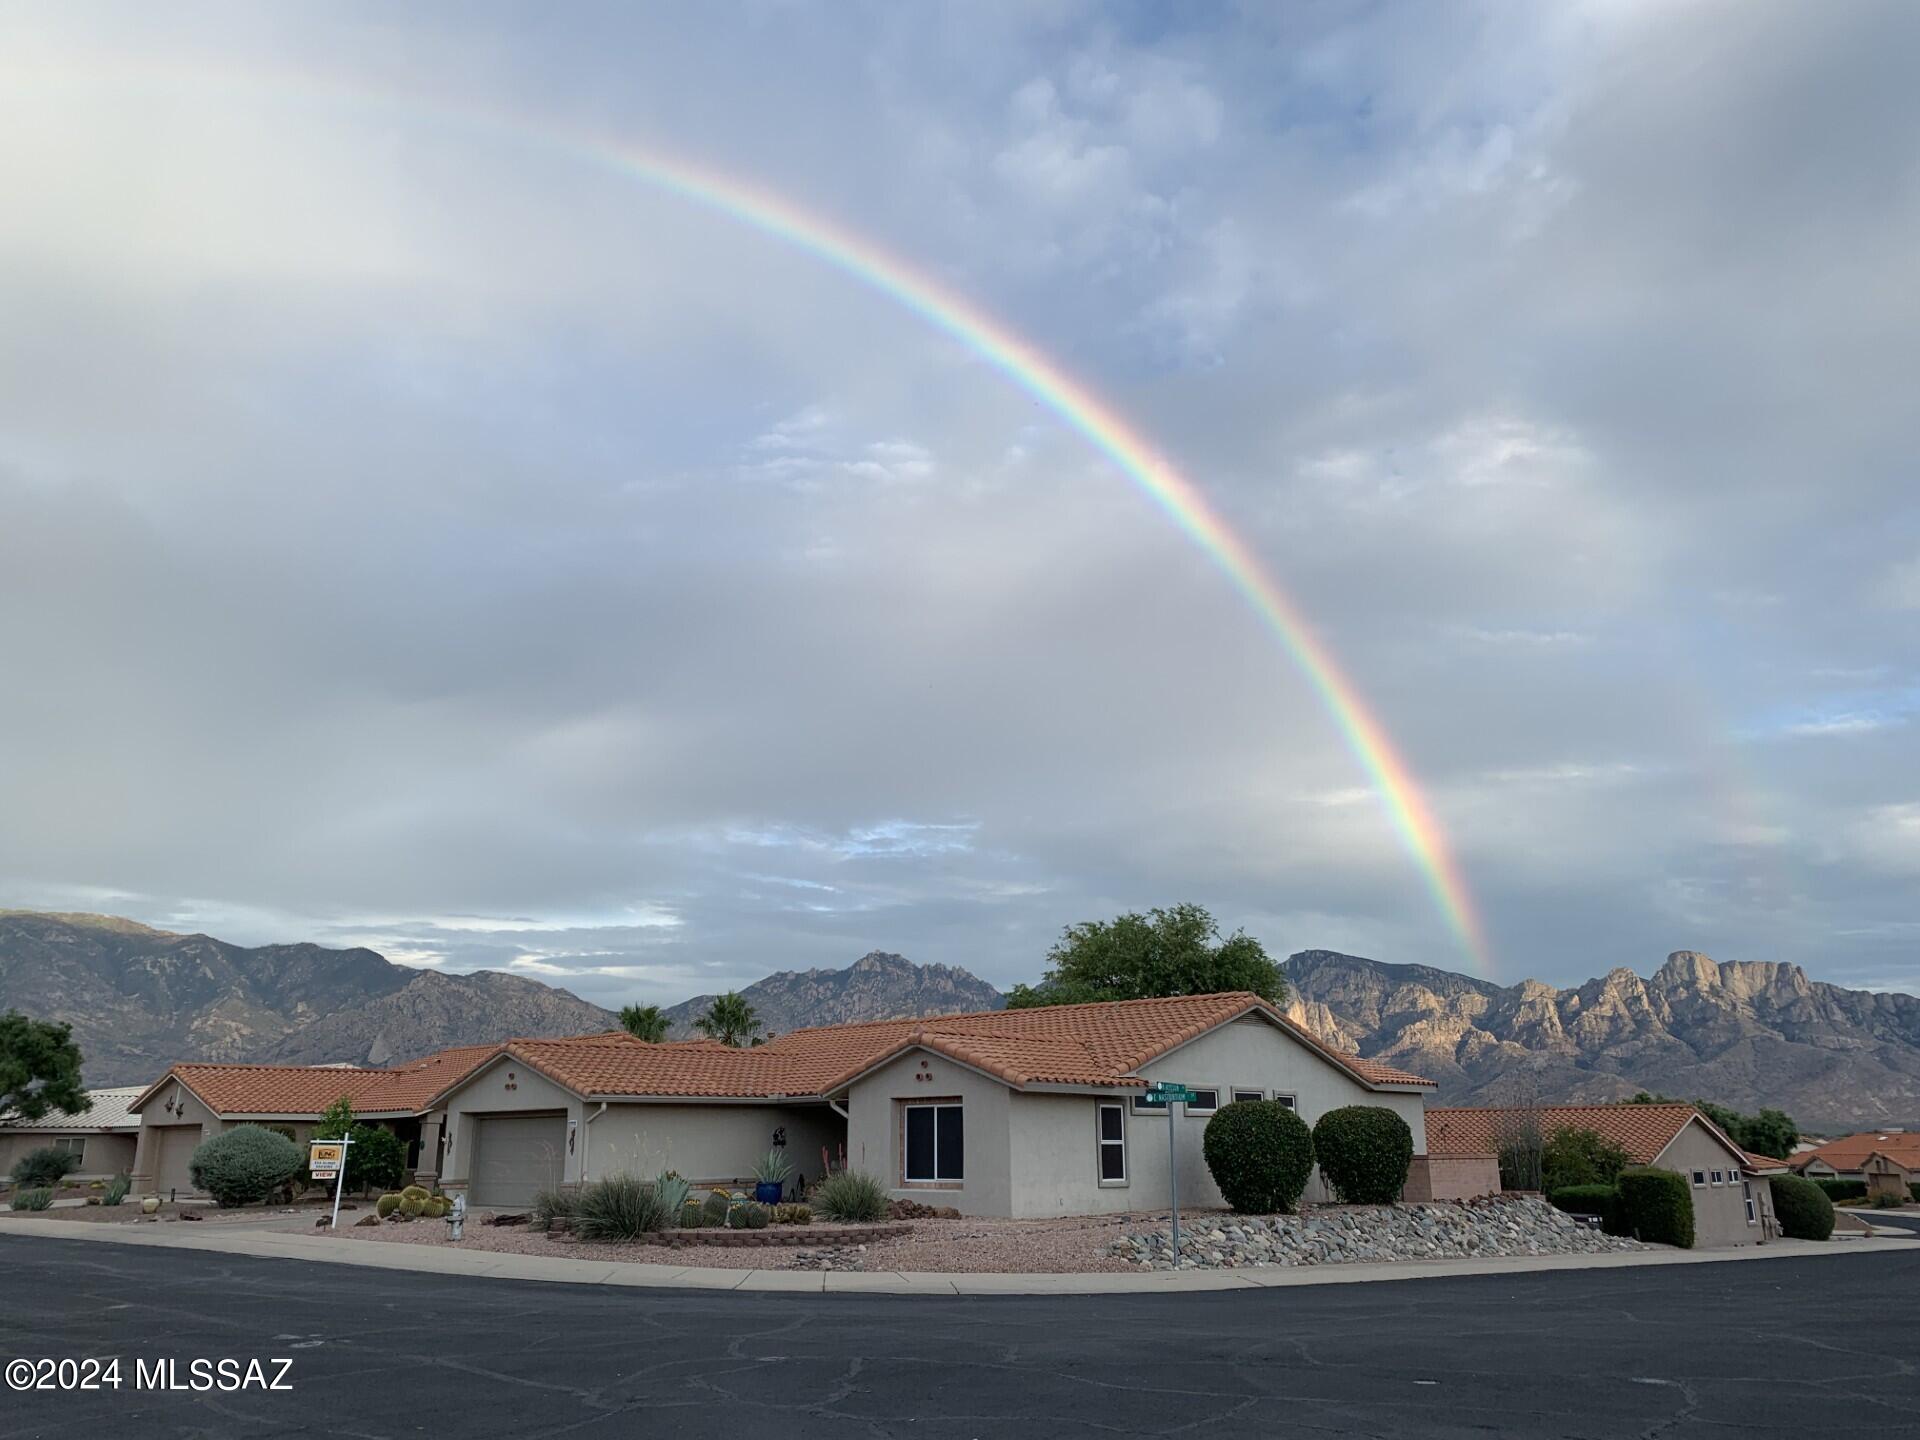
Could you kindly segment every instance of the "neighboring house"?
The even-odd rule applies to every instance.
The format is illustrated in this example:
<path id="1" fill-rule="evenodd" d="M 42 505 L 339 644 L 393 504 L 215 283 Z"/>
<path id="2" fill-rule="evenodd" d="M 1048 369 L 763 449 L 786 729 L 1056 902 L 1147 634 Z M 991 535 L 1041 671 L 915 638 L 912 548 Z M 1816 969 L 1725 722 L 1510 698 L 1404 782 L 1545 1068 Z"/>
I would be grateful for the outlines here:
<path id="1" fill-rule="evenodd" d="M 502 1049 L 498 1044 L 448 1049 L 402 1067 L 377 1069 L 348 1066 L 287 1066 L 209 1063 L 177 1063 L 160 1080 L 138 1092 L 129 1107 L 137 1125 L 138 1146 L 128 1163 L 136 1195 L 198 1195 L 190 1176 L 191 1155 L 203 1141 L 240 1123 L 259 1123 L 285 1128 L 304 1144 L 326 1109 L 344 1096 L 353 1103 L 356 1119 L 393 1129 L 409 1147 L 408 1164 L 431 1176 L 436 1165 L 437 1123 L 423 1158 L 423 1120 L 427 1101 L 453 1079 L 468 1072 Z"/>
<path id="2" fill-rule="evenodd" d="M 8 1174 L 16 1161 L 31 1151 L 49 1147 L 65 1150 L 81 1158 L 79 1166 L 70 1179 L 108 1178 L 132 1171 L 139 1120 L 129 1113 L 129 1106 L 141 1094 L 141 1086 L 89 1090 L 90 1109 L 76 1116 L 54 1111 L 34 1121 L 20 1120 L 0 1127 L 0 1177 Z"/>
<path id="3" fill-rule="evenodd" d="M 1826 1142 L 1813 1150 L 1796 1153 L 1789 1162 L 1794 1171 L 1809 1178 L 1827 1178 L 1858 1181 L 1867 1185 L 1869 1194 L 1882 1193 L 1913 1198 L 1913 1186 L 1920 1181 L 1920 1132 L 1896 1130 L 1862 1132 Z"/>
<path id="4" fill-rule="evenodd" d="M 792 1031 L 758 1047 L 735 1049 L 705 1041 L 650 1046 L 620 1032 L 572 1039 L 514 1041 L 433 1099 L 445 1163 L 438 1179 L 480 1207 L 524 1206 L 537 1191 L 625 1172 L 647 1177 L 670 1168 L 697 1185 L 735 1183 L 771 1147 L 783 1144 L 800 1178 L 817 1179 L 827 1162 L 874 1174 L 895 1197 L 911 1197 L 978 1215 L 1033 1216 L 1164 1209 L 1169 1196 L 1169 1116 L 1143 1098 L 1149 1080 L 1175 1080 L 1199 1091 L 1194 1104 L 1174 1106 L 1172 1155 L 1185 1205 L 1222 1204 L 1200 1151 L 1205 1120 L 1239 1098 L 1281 1099 L 1311 1123 L 1326 1110 L 1351 1103 L 1386 1106 L 1408 1121 L 1416 1153 L 1409 1193 L 1432 1194 L 1423 1112 L 1427 1079 L 1329 1049 L 1254 994 L 1232 993 L 851 1024 Z"/>
<path id="5" fill-rule="evenodd" d="M 1687 1177 L 1692 1191 L 1697 1246 L 1722 1247 L 1765 1243 L 1778 1233 L 1767 1175 L 1785 1172 L 1785 1162 L 1749 1155 L 1691 1104 L 1617 1105 L 1437 1108 L 1427 1111 L 1429 1146 L 1436 1153 L 1465 1151 L 1496 1154 L 1503 1139 L 1533 1127 L 1543 1139 L 1563 1129 L 1591 1130 L 1623 1149 L 1631 1163 L 1673 1170 Z"/>

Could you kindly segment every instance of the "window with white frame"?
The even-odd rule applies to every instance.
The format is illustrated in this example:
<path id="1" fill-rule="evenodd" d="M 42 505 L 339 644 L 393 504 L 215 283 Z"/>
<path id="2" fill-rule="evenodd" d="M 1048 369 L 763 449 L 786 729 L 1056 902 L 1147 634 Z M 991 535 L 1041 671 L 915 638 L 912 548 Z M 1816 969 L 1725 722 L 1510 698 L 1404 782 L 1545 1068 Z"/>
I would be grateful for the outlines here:
<path id="1" fill-rule="evenodd" d="M 908 1102 L 903 1107 L 903 1181 L 912 1184 L 957 1184 L 964 1179 L 964 1136 L 963 1105 L 958 1101 Z"/>
<path id="2" fill-rule="evenodd" d="M 1295 1095 L 1276 1092 L 1272 1098 L 1278 1103 L 1291 1110 L 1298 1110 L 1297 1101 Z"/>
<path id="3" fill-rule="evenodd" d="M 51 1148 L 78 1157 L 84 1153 L 85 1137 L 67 1136 L 52 1139 L 46 1148 Z"/>
<path id="4" fill-rule="evenodd" d="M 1234 1103 L 1253 1101 L 1262 1101 L 1265 1097 L 1265 1092 L 1258 1089 L 1236 1088 L 1231 1091 L 1231 1098 Z"/>
<path id="5" fill-rule="evenodd" d="M 1692 1185 L 1696 1188 L 1704 1188 L 1707 1184 L 1705 1171 L 1696 1169 L 1692 1171 L 1691 1178 Z"/>
<path id="6" fill-rule="evenodd" d="M 1127 1183 L 1125 1143 L 1125 1110 L 1118 1103 L 1102 1103 L 1097 1106 L 1097 1140 L 1098 1182 L 1104 1186 L 1123 1185 Z"/>
<path id="7" fill-rule="evenodd" d="M 1195 1097 L 1193 1101 L 1186 1103 L 1185 1110 L 1188 1115 L 1213 1114 L 1219 1107 L 1219 1092 L 1218 1088 L 1192 1087 L 1192 1092 Z"/>
<path id="8" fill-rule="evenodd" d="M 1711 1185 L 1716 1187 L 1723 1184 L 1723 1171 L 1716 1169 L 1711 1172 Z"/>
<path id="9" fill-rule="evenodd" d="M 1743 1187 L 1746 1221 L 1750 1225 L 1757 1224 L 1758 1218 L 1755 1198 L 1751 1182 L 1743 1182 Z"/>

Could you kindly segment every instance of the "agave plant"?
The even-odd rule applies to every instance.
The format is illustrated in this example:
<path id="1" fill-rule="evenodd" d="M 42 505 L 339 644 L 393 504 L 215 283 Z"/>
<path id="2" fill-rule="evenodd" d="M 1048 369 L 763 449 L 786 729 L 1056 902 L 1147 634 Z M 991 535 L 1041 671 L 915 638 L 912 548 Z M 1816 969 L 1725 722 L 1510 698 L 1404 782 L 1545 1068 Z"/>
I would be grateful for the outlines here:
<path id="1" fill-rule="evenodd" d="M 765 1183 L 784 1183 L 794 1174 L 794 1165 L 783 1149 L 777 1147 L 772 1149 L 754 1165 L 755 1180 Z"/>

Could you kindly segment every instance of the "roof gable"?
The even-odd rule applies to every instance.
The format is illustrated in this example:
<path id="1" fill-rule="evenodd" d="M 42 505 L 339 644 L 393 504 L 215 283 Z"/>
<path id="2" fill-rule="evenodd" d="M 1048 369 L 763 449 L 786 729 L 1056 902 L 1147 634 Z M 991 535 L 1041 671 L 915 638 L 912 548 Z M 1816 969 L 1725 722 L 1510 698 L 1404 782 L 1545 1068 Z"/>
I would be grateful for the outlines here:
<path id="1" fill-rule="evenodd" d="M 1691 1106 L 1686 1104 L 1620 1104 L 1521 1107 L 1434 1107 L 1425 1111 L 1429 1154 L 1497 1154 L 1501 1141 L 1532 1118 L 1544 1138 L 1562 1129 L 1589 1129 L 1622 1148 L 1633 1164 L 1652 1165 L 1690 1123 L 1696 1122 L 1734 1155 L 1744 1159 L 1744 1153 Z"/>

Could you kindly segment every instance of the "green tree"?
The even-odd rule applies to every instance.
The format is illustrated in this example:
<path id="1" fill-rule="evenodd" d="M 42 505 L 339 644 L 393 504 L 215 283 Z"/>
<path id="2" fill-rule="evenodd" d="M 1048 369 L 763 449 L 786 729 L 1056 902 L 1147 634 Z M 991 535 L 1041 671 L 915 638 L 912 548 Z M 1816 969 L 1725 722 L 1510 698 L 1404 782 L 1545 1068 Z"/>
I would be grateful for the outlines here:
<path id="1" fill-rule="evenodd" d="M 1776 1108 L 1763 1108 L 1755 1115 L 1747 1115 L 1712 1101 L 1696 1099 L 1691 1102 L 1678 1102 L 1667 1096 L 1643 1091 L 1636 1094 L 1629 1103 L 1644 1104 L 1692 1103 L 1709 1120 L 1745 1150 L 1774 1158 L 1788 1158 L 1799 1139 L 1797 1124 L 1788 1114 Z"/>
<path id="2" fill-rule="evenodd" d="M 659 1005 L 631 1005 L 622 1006 L 619 1016 L 621 1026 L 638 1039 L 652 1043 L 659 1043 L 666 1039 L 669 1021 Z"/>
<path id="3" fill-rule="evenodd" d="M 729 991 L 714 1000 L 705 1014 L 694 1022 L 696 1028 L 703 1034 L 730 1046 L 738 1047 L 762 1043 L 758 1033 L 762 1027 L 749 1002 L 736 992 Z"/>
<path id="4" fill-rule="evenodd" d="M 67 1023 L 34 1020 L 11 1009 L 0 1016 L 0 1123 L 10 1124 L 38 1120 L 53 1110 L 77 1115 L 92 1107 L 81 1080 L 81 1054 Z"/>
<path id="5" fill-rule="evenodd" d="M 373 1187 L 390 1188 L 401 1183 L 405 1176 L 406 1147 L 392 1131 L 356 1121 L 350 1097 L 342 1095 L 323 1112 L 313 1132 L 313 1139 L 349 1139 L 343 1184 L 346 1190 L 363 1192 Z"/>
<path id="6" fill-rule="evenodd" d="M 1278 964 L 1270 958 L 1259 941 L 1240 930 L 1225 938 L 1207 909 L 1191 903 L 1067 927 L 1047 955 L 1047 971 L 1038 986 L 1017 985 L 1007 998 L 1008 1008 L 1251 990 L 1276 1005 L 1285 999 L 1286 986 Z"/>
<path id="7" fill-rule="evenodd" d="M 1541 1154 L 1542 1189 L 1549 1193 L 1569 1186 L 1612 1185 L 1631 1160 L 1622 1148 L 1592 1130 L 1568 1127 L 1557 1130 L 1547 1139 Z"/>

